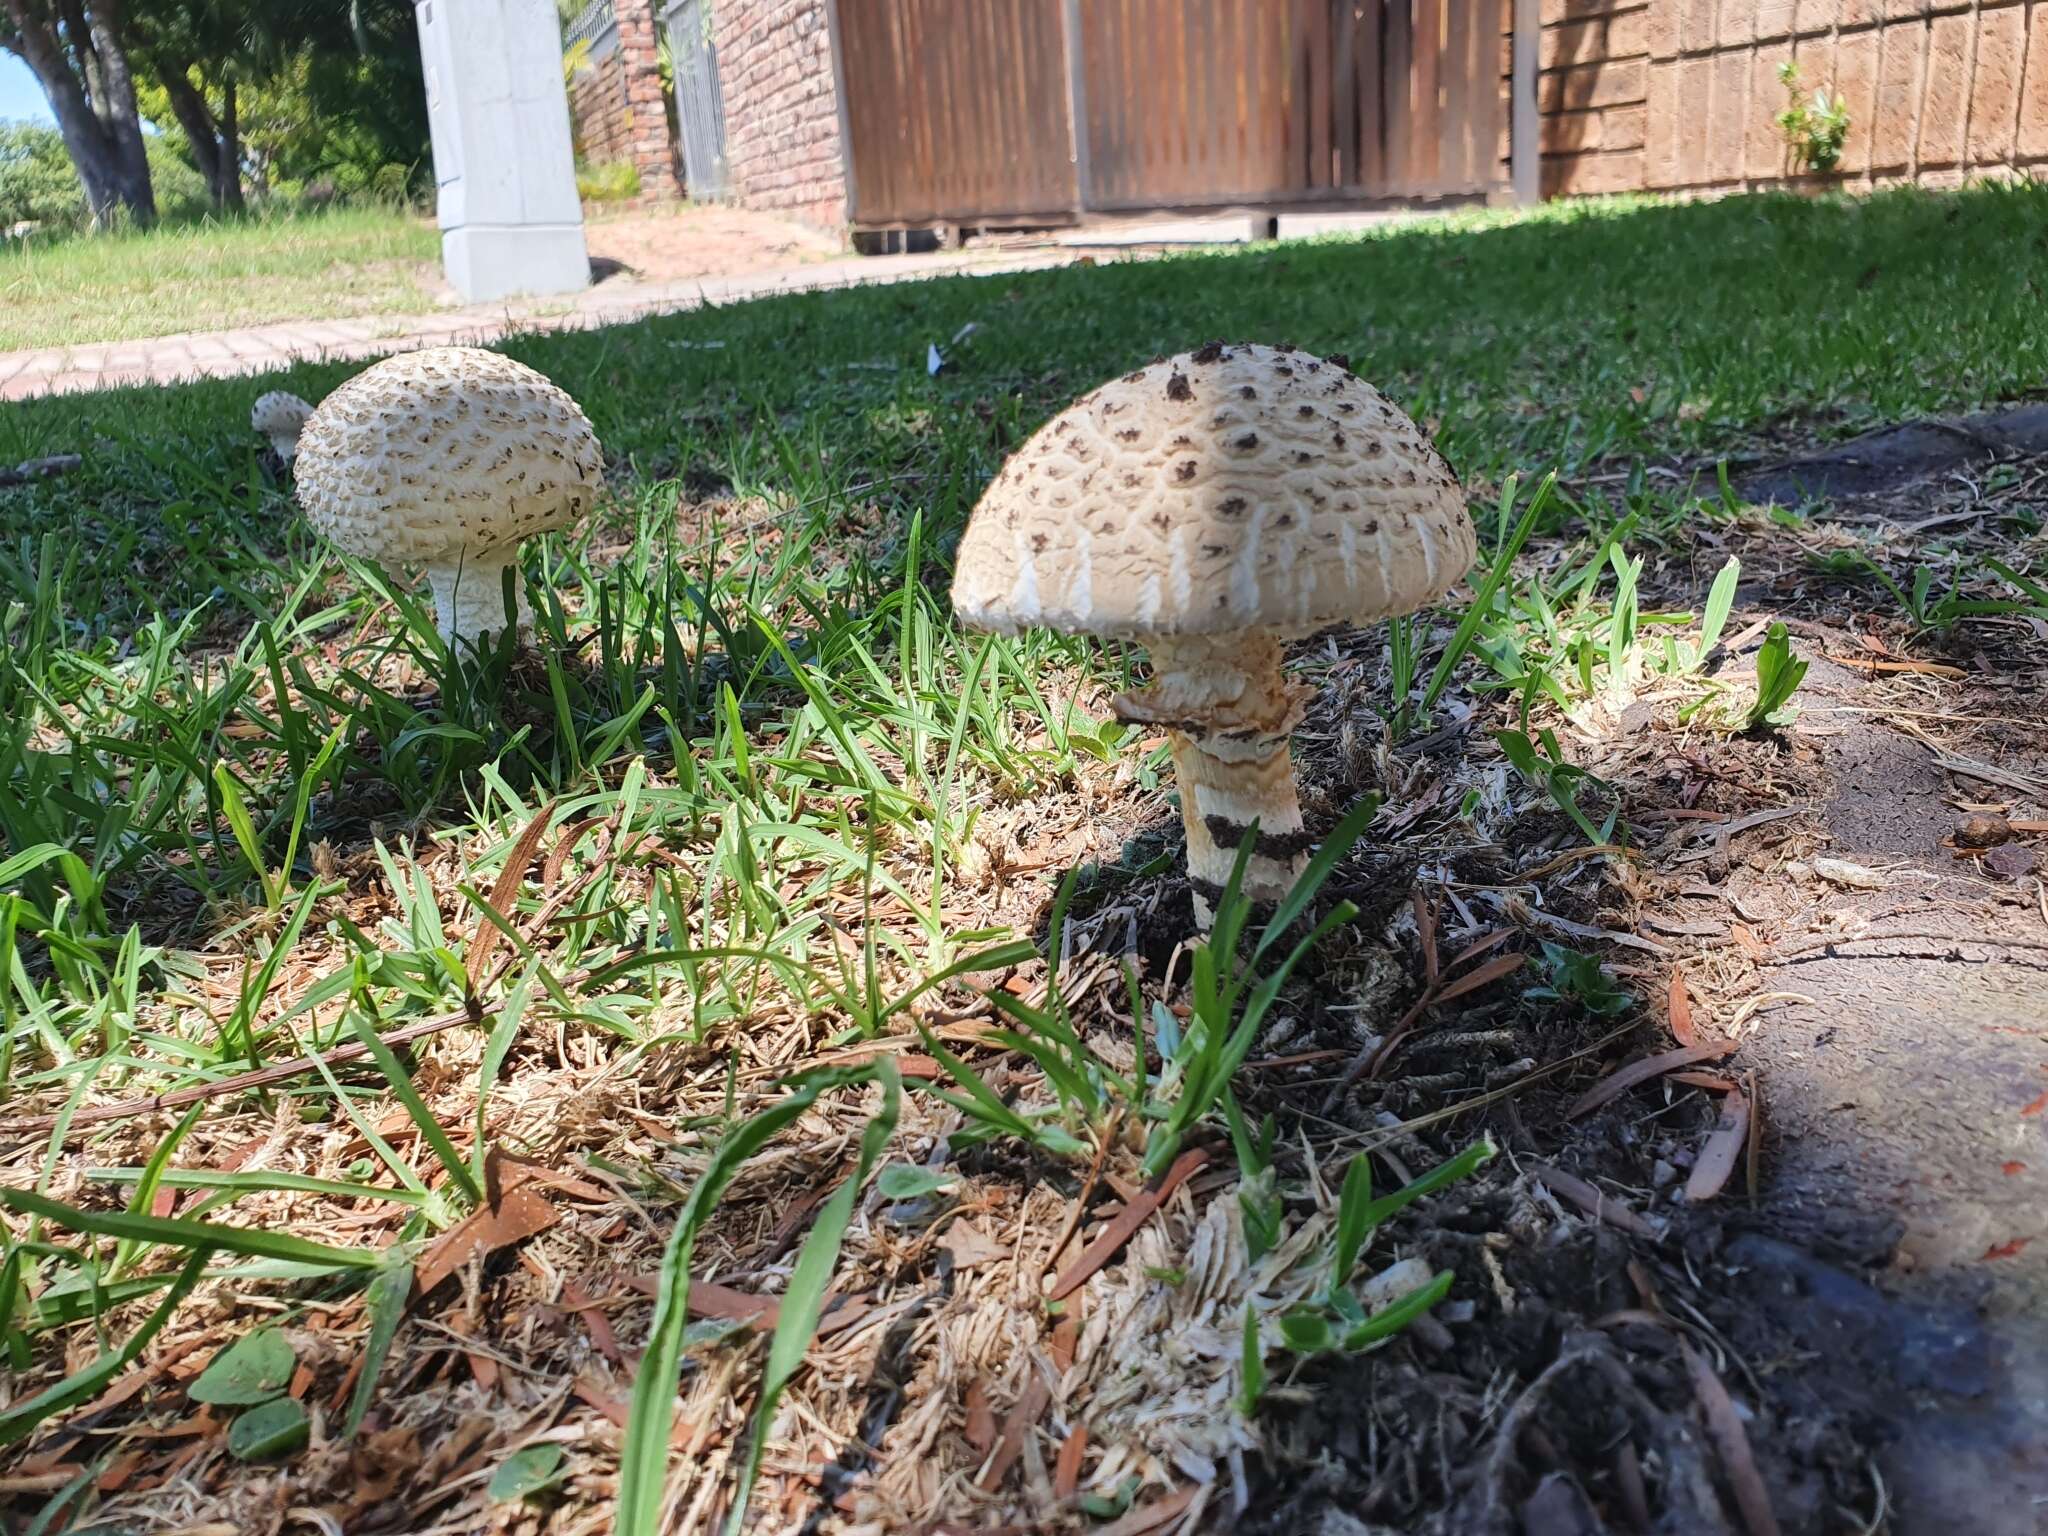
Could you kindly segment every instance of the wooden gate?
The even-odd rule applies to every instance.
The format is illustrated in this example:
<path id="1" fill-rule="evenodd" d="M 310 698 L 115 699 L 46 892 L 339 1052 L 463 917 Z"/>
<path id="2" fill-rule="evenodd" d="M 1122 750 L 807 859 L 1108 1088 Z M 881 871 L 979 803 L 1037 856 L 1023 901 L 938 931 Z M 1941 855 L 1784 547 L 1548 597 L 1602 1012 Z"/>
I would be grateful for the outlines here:
<path id="1" fill-rule="evenodd" d="M 724 108 L 709 0 L 675 0 L 662 14 L 672 60 L 677 124 L 682 144 L 687 196 L 697 200 L 718 200 L 729 195 Z"/>
<path id="2" fill-rule="evenodd" d="M 838 53 L 853 223 L 867 227 L 1080 217 L 1083 213 L 1252 208 L 1264 210 L 1485 195 L 1501 180 L 1503 0 L 837 0 L 832 37 Z"/>

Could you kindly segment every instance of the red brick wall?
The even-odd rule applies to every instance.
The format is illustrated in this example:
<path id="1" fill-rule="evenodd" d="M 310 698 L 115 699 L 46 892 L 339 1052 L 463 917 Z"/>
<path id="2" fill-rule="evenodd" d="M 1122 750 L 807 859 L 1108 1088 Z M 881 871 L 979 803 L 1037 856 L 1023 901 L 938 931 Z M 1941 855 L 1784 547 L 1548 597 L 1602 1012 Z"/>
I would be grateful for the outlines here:
<path id="1" fill-rule="evenodd" d="M 725 114 L 727 152 L 734 199 L 747 207 L 783 213 L 822 228 L 837 229 L 845 225 L 846 211 L 838 113 L 824 0 L 718 0 L 714 11 L 716 44 Z"/>
<path id="2" fill-rule="evenodd" d="M 1797 63 L 1805 93 L 1820 88 L 1845 98 L 1851 122 L 1836 180 L 1855 187 L 1909 180 L 1935 186 L 2048 161 L 2048 0 L 1647 0 L 1541 0 L 1539 100 L 1545 195 L 1641 190 L 1727 191 L 1787 182 L 1796 176 L 1775 118 L 1787 101 L 1776 71 L 1787 58 Z"/>
<path id="3" fill-rule="evenodd" d="M 640 169 L 640 202 L 673 198 L 681 194 L 659 73 L 656 24 L 650 0 L 618 0 L 618 46 L 575 76 L 570 88 L 570 108 L 580 154 L 588 165 L 630 160 Z"/>
<path id="4" fill-rule="evenodd" d="M 613 162 L 624 157 L 629 118 L 624 93 L 625 82 L 622 55 L 615 50 L 578 72 L 570 85 L 569 98 L 577 150 L 581 159 L 590 164 Z"/>

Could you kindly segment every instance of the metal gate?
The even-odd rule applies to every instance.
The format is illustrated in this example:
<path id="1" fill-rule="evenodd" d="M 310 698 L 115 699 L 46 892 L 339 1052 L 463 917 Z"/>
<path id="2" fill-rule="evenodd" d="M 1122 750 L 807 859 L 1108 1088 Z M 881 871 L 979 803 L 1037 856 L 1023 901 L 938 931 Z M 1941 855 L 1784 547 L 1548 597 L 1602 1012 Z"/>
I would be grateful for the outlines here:
<path id="1" fill-rule="evenodd" d="M 1501 183 L 1506 0 L 836 0 L 832 42 L 838 51 L 853 223 L 869 227 L 1149 210 L 1306 207 L 1483 195 Z"/>
<path id="2" fill-rule="evenodd" d="M 678 0 L 664 9 L 663 20 L 672 63 L 676 111 L 683 152 L 686 194 L 696 200 L 721 200 L 730 193 L 724 109 L 713 30 L 711 0 Z"/>

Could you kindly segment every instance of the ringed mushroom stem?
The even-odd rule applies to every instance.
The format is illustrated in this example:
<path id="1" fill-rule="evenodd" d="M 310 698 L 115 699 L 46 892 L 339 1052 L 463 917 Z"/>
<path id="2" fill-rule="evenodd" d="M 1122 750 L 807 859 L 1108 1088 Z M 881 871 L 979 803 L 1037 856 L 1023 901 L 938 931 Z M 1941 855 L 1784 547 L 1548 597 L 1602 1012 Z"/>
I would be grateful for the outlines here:
<path id="1" fill-rule="evenodd" d="M 1156 637 L 1148 641 L 1155 677 L 1147 688 L 1119 695 L 1113 703 L 1119 719 L 1166 726 L 1180 795 L 1197 923 L 1206 932 L 1246 836 L 1256 822 L 1257 839 L 1246 865 L 1241 891 L 1253 901 L 1272 903 L 1285 898 L 1307 861 L 1307 848 L 1288 738 L 1302 716 L 1303 691 L 1286 682 L 1279 639 L 1269 633 L 1256 632 L 1229 636 Z"/>
<path id="2" fill-rule="evenodd" d="M 481 559 L 470 557 L 461 560 L 429 564 L 424 569 L 433 597 L 437 626 L 443 637 L 451 642 L 466 642 L 472 649 L 481 650 L 484 637 L 502 632 L 507 619 L 503 590 L 504 571 L 512 565 L 516 610 L 512 620 L 521 630 L 530 627 L 530 610 L 518 581 L 515 558 Z"/>

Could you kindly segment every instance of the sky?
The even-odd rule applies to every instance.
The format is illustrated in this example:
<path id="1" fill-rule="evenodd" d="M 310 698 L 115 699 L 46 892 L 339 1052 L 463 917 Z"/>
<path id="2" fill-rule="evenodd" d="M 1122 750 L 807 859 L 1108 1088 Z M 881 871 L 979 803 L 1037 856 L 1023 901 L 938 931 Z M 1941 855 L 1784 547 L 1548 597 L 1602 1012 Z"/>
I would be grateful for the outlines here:
<path id="1" fill-rule="evenodd" d="M 45 96 L 35 77 L 25 64 L 11 53 L 0 52 L 0 120 L 21 119 L 49 122 L 53 121 Z"/>

